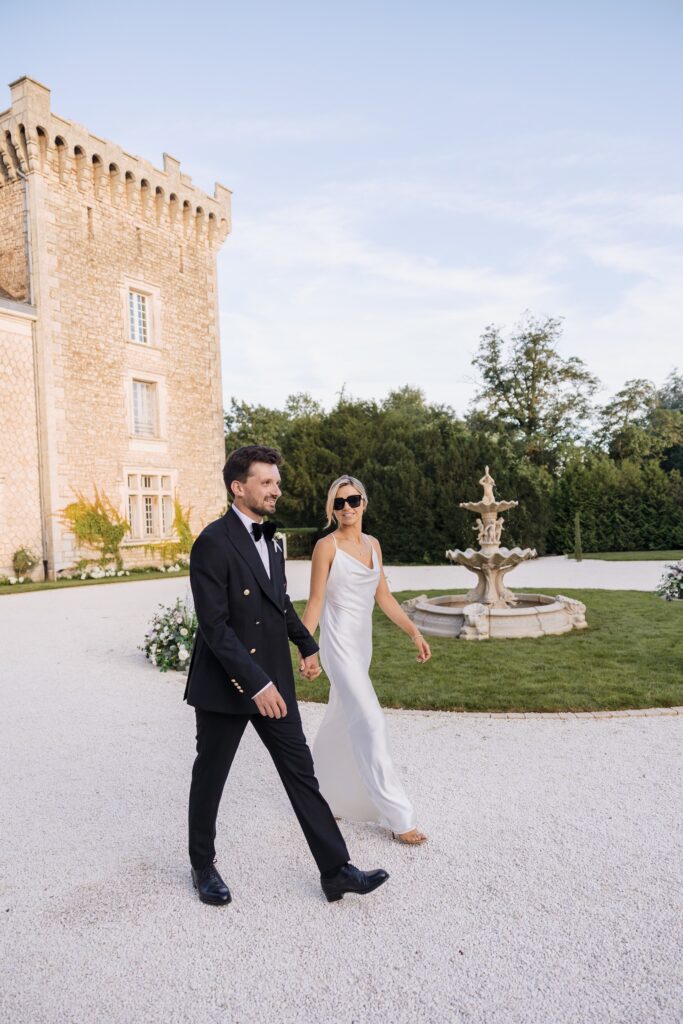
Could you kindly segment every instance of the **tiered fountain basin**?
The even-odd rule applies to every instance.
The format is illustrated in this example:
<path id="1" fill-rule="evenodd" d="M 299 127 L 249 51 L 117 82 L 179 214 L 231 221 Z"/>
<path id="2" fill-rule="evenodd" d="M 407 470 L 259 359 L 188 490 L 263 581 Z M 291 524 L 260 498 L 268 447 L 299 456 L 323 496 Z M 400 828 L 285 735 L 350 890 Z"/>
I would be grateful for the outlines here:
<path id="1" fill-rule="evenodd" d="M 419 630 L 426 635 L 473 640 L 522 638 L 536 638 L 546 635 L 560 635 L 575 629 L 586 629 L 585 607 L 582 603 L 561 595 L 552 596 L 532 593 L 515 593 L 513 602 L 501 608 L 472 601 L 469 595 L 442 595 L 432 598 L 422 595 L 404 603 L 404 607 Z"/>
<path id="2" fill-rule="evenodd" d="M 432 598 L 422 595 L 404 603 L 404 609 L 421 632 L 430 635 L 473 640 L 537 637 L 567 633 L 573 629 L 586 629 L 585 606 L 580 602 L 562 595 L 516 594 L 506 587 L 504 577 L 518 565 L 536 557 L 535 549 L 507 548 L 500 545 L 501 535 L 505 525 L 499 514 L 517 507 L 518 502 L 496 500 L 493 490 L 495 482 L 486 466 L 484 475 L 479 482 L 485 494 L 478 502 L 461 502 L 459 506 L 478 515 L 476 528 L 480 546 L 478 550 L 448 550 L 445 554 L 449 561 L 466 568 L 476 576 L 477 584 L 467 595 L 442 595 Z"/>

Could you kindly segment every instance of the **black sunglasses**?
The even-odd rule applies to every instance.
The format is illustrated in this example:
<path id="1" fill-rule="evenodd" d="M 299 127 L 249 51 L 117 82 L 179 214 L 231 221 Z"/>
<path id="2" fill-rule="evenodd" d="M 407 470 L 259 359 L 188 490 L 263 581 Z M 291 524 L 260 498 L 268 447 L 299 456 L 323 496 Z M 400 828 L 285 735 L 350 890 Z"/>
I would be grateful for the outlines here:
<path id="1" fill-rule="evenodd" d="M 346 502 L 350 508 L 358 508 L 361 504 L 363 500 L 361 494 L 353 494 L 347 497 L 338 497 L 333 500 L 333 508 L 336 512 L 342 510 Z"/>

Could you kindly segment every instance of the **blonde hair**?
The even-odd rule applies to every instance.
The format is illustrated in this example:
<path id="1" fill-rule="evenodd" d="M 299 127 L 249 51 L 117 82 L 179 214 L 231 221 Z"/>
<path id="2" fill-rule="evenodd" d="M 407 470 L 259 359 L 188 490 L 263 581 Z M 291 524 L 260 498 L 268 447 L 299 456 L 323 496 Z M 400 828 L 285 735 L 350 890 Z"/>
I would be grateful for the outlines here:
<path id="1" fill-rule="evenodd" d="M 325 511 L 327 519 L 325 528 L 331 527 L 333 520 L 333 503 L 338 491 L 342 486 L 347 485 L 354 487 L 361 495 L 363 499 L 363 507 L 366 508 L 368 503 L 367 493 L 363 484 L 355 477 L 348 475 L 343 475 L 336 479 L 332 484 L 329 489 L 326 502 Z"/>

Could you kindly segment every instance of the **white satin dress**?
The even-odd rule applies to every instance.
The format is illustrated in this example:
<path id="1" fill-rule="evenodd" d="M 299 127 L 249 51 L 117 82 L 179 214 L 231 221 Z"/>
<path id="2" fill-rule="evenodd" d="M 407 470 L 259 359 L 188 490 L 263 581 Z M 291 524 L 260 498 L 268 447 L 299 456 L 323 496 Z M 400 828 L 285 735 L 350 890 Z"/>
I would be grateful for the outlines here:
<path id="1" fill-rule="evenodd" d="M 374 547 L 368 539 L 372 552 L 372 569 L 337 547 L 328 578 L 325 601 L 320 623 L 320 660 L 330 682 L 330 699 L 312 748 L 315 771 L 322 793 L 336 816 L 355 821 L 377 823 L 397 833 L 407 832 L 416 826 L 415 812 L 400 781 L 390 756 L 386 720 L 369 676 L 372 653 L 372 617 L 375 595 L 380 578 L 380 568 Z"/>

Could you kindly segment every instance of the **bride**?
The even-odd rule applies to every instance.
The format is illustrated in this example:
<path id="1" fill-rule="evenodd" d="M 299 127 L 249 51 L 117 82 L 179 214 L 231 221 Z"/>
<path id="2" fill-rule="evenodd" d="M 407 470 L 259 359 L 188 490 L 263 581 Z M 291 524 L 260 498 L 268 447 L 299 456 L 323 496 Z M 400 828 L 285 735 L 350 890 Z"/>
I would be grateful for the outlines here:
<path id="1" fill-rule="evenodd" d="M 382 566 L 381 548 L 377 540 L 362 533 L 362 517 L 368 502 L 364 485 L 352 476 L 341 476 L 331 485 L 326 502 L 327 526 L 336 520 L 337 530 L 317 543 L 312 558 L 310 595 L 302 620 L 312 635 L 320 623 L 320 659 L 330 681 L 330 700 L 312 749 L 315 771 L 323 794 L 337 816 L 358 821 L 374 821 L 391 830 L 393 837 L 407 844 L 420 844 L 428 838 L 417 829 L 414 809 L 407 796 L 390 757 L 386 721 L 368 673 L 372 655 L 372 613 L 375 599 L 384 613 L 411 638 L 418 650 L 417 662 L 424 663 L 432 656 L 429 646 L 390 592 Z"/>

